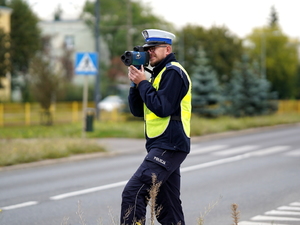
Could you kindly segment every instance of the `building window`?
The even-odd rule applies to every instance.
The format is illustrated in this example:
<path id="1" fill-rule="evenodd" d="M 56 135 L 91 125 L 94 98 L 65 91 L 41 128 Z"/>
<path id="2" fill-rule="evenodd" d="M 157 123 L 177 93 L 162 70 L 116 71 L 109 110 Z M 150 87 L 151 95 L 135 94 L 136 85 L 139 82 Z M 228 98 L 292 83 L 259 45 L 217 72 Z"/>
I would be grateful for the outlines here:
<path id="1" fill-rule="evenodd" d="M 64 39 L 64 43 L 67 49 L 73 49 L 75 45 L 75 43 L 74 36 L 72 35 L 66 35 Z"/>

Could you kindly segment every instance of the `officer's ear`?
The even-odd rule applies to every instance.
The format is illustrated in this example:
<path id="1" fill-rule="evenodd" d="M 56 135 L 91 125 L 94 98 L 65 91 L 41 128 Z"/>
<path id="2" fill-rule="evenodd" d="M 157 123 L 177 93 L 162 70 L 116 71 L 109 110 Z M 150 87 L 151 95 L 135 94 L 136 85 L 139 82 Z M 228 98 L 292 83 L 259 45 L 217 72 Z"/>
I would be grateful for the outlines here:
<path id="1" fill-rule="evenodd" d="M 166 50 L 167 50 L 167 54 L 173 53 L 172 52 L 172 46 L 171 45 L 167 45 Z"/>

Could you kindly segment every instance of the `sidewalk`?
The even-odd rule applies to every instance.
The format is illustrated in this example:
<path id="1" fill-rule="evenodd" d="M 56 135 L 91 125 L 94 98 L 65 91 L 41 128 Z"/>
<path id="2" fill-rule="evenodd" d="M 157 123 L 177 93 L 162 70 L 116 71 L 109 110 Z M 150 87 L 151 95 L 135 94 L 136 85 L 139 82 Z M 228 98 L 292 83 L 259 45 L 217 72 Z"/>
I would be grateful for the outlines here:
<path id="1" fill-rule="evenodd" d="M 146 151 L 145 148 L 145 143 L 146 143 L 145 139 L 139 139 L 121 138 L 102 138 L 98 140 L 98 143 L 104 147 L 108 152 L 116 154 L 128 153 L 133 152 Z"/>

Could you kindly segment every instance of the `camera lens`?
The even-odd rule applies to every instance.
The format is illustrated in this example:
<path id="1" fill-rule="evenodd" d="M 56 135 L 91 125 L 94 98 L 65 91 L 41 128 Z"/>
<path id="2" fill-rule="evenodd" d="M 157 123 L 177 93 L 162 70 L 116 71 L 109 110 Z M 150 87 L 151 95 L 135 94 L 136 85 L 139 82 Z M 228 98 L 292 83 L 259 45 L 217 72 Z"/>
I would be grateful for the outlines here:
<path id="1" fill-rule="evenodd" d="M 130 64 L 131 64 L 129 59 L 125 59 L 124 64 L 128 66 L 130 66 Z"/>

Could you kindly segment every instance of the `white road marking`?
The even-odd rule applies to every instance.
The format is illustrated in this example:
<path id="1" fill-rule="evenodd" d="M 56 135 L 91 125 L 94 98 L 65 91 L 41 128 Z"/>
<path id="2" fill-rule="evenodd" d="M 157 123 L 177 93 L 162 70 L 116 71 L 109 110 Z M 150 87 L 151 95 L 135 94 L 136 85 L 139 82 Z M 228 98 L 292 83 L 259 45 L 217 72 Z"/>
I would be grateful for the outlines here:
<path id="1" fill-rule="evenodd" d="M 192 149 L 189 155 L 192 155 L 201 154 L 213 151 L 224 149 L 228 147 L 227 145 L 211 145 L 213 146 L 197 147 L 197 149 L 195 150 Z"/>
<path id="2" fill-rule="evenodd" d="M 246 221 L 242 221 L 237 224 L 242 225 L 271 225 L 270 223 L 255 222 Z M 282 224 L 272 223 L 272 225 L 288 225 L 289 224 Z"/>
<path id="3" fill-rule="evenodd" d="M 256 151 L 252 153 L 254 157 L 255 156 L 263 156 L 272 154 L 280 152 L 285 151 L 291 148 L 290 146 L 275 146 L 273 147 L 267 148 L 262 150 Z"/>
<path id="4" fill-rule="evenodd" d="M 283 206 L 279 207 L 276 209 L 281 210 L 287 210 L 300 211 L 300 207 L 286 206 Z"/>
<path id="5" fill-rule="evenodd" d="M 232 157 L 222 159 L 209 162 L 196 165 L 187 167 L 181 169 L 181 172 L 186 172 L 200 169 L 205 168 L 222 164 L 232 162 L 241 160 L 247 158 L 251 157 L 250 156 L 249 154 L 241 154 L 243 155 L 239 155 Z"/>
<path id="6" fill-rule="evenodd" d="M 240 153 L 246 152 L 252 150 L 259 148 L 259 146 L 245 145 L 247 146 L 242 146 L 230 149 L 225 151 L 219 151 L 221 152 L 212 153 L 215 155 L 219 155 L 223 156 L 235 154 Z"/>
<path id="7" fill-rule="evenodd" d="M 300 156 L 300 149 L 296 149 L 296 150 L 291 151 L 285 154 L 285 155 L 290 156 L 296 156 L 296 157 Z"/>
<path id="8" fill-rule="evenodd" d="M 256 151 L 255 153 L 252 153 L 239 155 L 232 157 L 221 159 L 209 162 L 183 168 L 181 168 L 181 172 L 187 172 L 196 170 L 204 168 L 210 167 L 227 163 L 241 160 L 252 156 L 257 155 Z M 128 181 L 122 181 L 120 182 L 114 183 L 106 185 L 95 187 L 77 191 L 67 193 L 50 197 L 51 200 L 58 200 L 79 195 L 86 194 L 103 190 L 121 186 L 125 185 Z M 214 146 L 208 147 L 204 151 L 208 151 L 219 149 L 226 148 L 226 146 L 222 145 L 218 145 Z M 279 146 L 279 148 L 271 149 L 267 149 L 268 154 L 278 152 L 279 150 L 286 149 L 287 146 Z M 258 148 L 258 146 L 244 146 L 238 149 L 240 149 L 247 150 L 245 149 L 250 150 L 256 148 Z M 262 153 L 265 154 L 267 153 Z"/>
<path id="9" fill-rule="evenodd" d="M 60 200 L 66 198 L 95 192 L 103 190 L 118 187 L 123 186 L 129 181 L 122 181 L 120 182 L 114 183 L 106 185 L 90 188 L 72 192 L 62 194 L 50 197 L 51 200 Z M 250 157 L 245 154 L 244 155 L 236 156 L 228 158 L 218 160 L 206 163 L 199 164 L 194 166 L 186 167 L 181 169 L 181 172 L 186 172 L 195 170 L 199 169 L 213 166 L 218 165 L 225 163 L 236 161 Z"/>
<path id="10" fill-rule="evenodd" d="M 300 212 L 284 211 L 274 210 L 269 211 L 265 212 L 265 215 L 277 215 L 292 216 L 300 216 Z"/>
<path id="11" fill-rule="evenodd" d="M 122 181 L 120 182 L 114 183 L 91 188 L 81 190 L 67 193 L 50 197 L 51 200 L 58 200 L 70 197 L 86 194 L 99 191 L 113 188 L 123 186 L 128 182 L 126 181 Z"/>
<path id="12" fill-rule="evenodd" d="M 300 218 L 287 217 L 283 217 L 269 216 L 257 215 L 259 216 L 252 217 L 251 220 L 264 221 L 284 221 L 282 222 L 289 221 L 300 221 Z"/>
<path id="13" fill-rule="evenodd" d="M 35 205 L 39 203 L 36 201 L 28 201 L 30 202 L 26 202 L 22 203 L 9 206 L 3 207 L 0 209 L 5 210 L 10 210 L 19 208 Z"/>
<path id="14" fill-rule="evenodd" d="M 258 151 L 243 154 L 231 157 L 221 159 L 192 166 L 181 168 L 181 172 L 187 172 L 209 167 L 215 166 L 244 159 L 254 156 L 258 156 L 275 153 L 286 150 L 290 148 L 289 146 L 277 146 Z M 127 181 L 123 181 L 105 185 L 95 187 L 67 193 L 62 194 L 50 197 L 49 200 L 59 200 L 70 197 L 86 194 L 117 187 L 123 186 L 129 181 L 125 180 Z M 215 145 L 213 146 L 208 146 L 195 151 L 190 154 L 199 154 L 207 152 L 220 150 L 229 147 L 226 145 Z M 220 155 L 232 154 L 252 150 L 260 146 L 242 146 L 240 147 L 231 149 L 227 151 L 223 151 Z M 38 204 L 38 201 L 30 201 L 24 203 L 3 207 L 2 206 L 2 210 L 7 210 L 19 208 Z M 300 206 L 300 202 L 296 202 L 289 204 L 292 206 Z M 284 210 L 299 210 L 298 207 L 292 207 L 291 208 L 287 208 Z M 271 218 L 266 216 L 256 216 L 258 217 L 253 217 L 254 219 L 259 218 Z M 282 218 L 280 217 L 273 217 L 276 218 Z M 297 219 L 296 217 L 291 219 Z M 281 207 L 277 209 L 282 209 Z M 300 222 L 300 220 L 295 220 Z"/>
<path id="15" fill-rule="evenodd" d="M 300 206 L 300 202 L 294 202 L 289 205 L 293 206 Z"/>
<path id="16" fill-rule="evenodd" d="M 289 204 L 292 206 L 283 206 L 279 207 L 275 210 L 268 211 L 264 213 L 266 215 L 259 215 L 251 218 L 252 221 L 243 221 L 239 222 L 239 225 L 270 225 L 271 221 L 273 225 L 289 225 L 287 224 L 280 224 L 273 222 L 276 221 L 284 222 L 291 221 L 300 221 L 300 218 L 297 217 L 300 216 L 300 212 L 297 212 L 300 208 L 296 206 L 300 206 L 300 202 L 293 202 Z M 286 217 L 280 217 L 282 216 L 288 216 Z M 266 222 L 261 222 L 261 221 L 265 221 Z"/>

